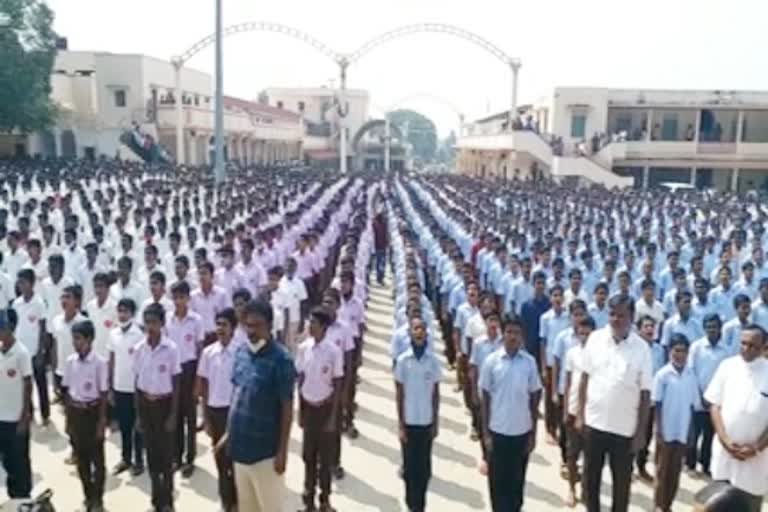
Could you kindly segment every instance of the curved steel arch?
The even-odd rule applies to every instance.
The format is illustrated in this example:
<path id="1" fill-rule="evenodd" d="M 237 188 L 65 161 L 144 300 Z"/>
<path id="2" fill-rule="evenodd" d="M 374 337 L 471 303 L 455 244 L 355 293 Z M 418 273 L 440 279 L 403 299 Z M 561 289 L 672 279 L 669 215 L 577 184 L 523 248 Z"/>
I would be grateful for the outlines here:
<path id="1" fill-rule="evenodd" d="M 426 32 L 441 33 L 455 36 L 466 40 L 479 46 L 499 59 L 506 64 L 512 66 L 520 66 L 520 60 L 510 56 L 499 47 L 486 39 L 472 32 L 456 26 L 452 25 L 437 23 L 423 23 L 403 26 L 382 34 L 368 41 L 346 57 L 350 63 L 356 62 L 363 56 L 382 44 L 397 38 L 418 33 Z"/>
<path id="2" fill-rule="evenodd" d="M 352 141 L 352 146 L 356 152 L 357 152 L 360 141 L 365 133 L 378 126 L 385 126 L 387 122 L 383 119 L 372 119 L 363 124 L 354 135 Z M 390 130 L 398 137 L 402 139 L 403 137 L 403 131 L 396 125 L 390 122 Z"/>
<path id="3" fill-rule="evenodd" d="M 400 98 L 392 104 L 391 110 L 395 108 L 400 108 L 401 105 L 411 100 L 418 99 L 426 99 L 434 101 L 448 108 L 461 117 L 465 115 L 460 108 L 448 99 L 426 92 L 415 92 Z"/>
<path id="4" fill-rule="evenodd" d="M 260 31 L 279 33 L 295 38 L 308 44 L 332 60 L 337 63 L 343 58 L 343 55 L 335 51 L 311 35 L 298 29 L 283 24 L 263 21 L 252 21 L 228 26 L 223 29 L 223 35 L 226 36 L 245 32 Z M 211 44 L 215 43 L 215 34 L 211 34 L 200 40 L 172 60 L 181 65 Z"/>

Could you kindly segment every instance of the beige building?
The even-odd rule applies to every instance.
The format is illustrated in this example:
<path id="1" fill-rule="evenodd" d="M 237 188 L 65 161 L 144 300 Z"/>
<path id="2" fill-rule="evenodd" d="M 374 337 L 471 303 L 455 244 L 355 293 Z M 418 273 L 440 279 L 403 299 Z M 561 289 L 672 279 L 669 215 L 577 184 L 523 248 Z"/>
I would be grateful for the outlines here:
<path id="1" fill-rule="evenodd" d="M 121 134 L 138 125 L 141 132 L 160 142 L 172 157 L 176 156 L 176 128 L 178 121 L 175 93 L 175 70 L 170 62 L 143 55 L 60 50 L 56 58 L 52 79 L 52 97 L 61 112 L 54 127 L 49 131 L 32 134 L 26 138 L 26 152 L 33 155 L 75 157 L 119 156 L 123 158 L 137 158 L 133 151 L 119 141 Z M 303 133 L 301 118 L 297 113 L 231 97 L 225 97 L 224 132 L 228 156 L 245 162 L 271 162 L 301 158 Z M 214 131 L 213 78 L 206 73 L 188 68 L 181 68 L 182 98 L 182 122 L 185 153 L 183 161 L 192 165 L 209 163 L 211 159 L 210 142 Z"/>
<path id="2" fill-rule="evenodd" d="M 505 113 L 479 120 L 465 127 L 457 144 L 459 172 L 481 176 L 526 176 L 533 170 L 556 178 L 603 184 L 609 186 L 645 188 L 669 184 L 740 191 L 768 188 L 768 92 L 743 91 L 655 90 L 562 87 L 556 88 L 552 96 L 519 111 L 520 121 L 512 132 L 508 130 Z"/>

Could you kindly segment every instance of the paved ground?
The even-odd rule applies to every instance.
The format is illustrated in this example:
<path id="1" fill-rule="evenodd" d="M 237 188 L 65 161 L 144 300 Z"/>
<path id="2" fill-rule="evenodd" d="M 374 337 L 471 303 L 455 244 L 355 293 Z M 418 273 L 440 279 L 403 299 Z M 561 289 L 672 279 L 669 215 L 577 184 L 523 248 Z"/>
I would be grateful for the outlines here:
<path id="1" fill-rule="evenodd" d="M 373 286 L 368 308 L 365 357 L 358 397 L 359 406 L 358 425 L 361 435 L 356 441 L 344 441 L 343 460 L 348 476 L 335 485 L 332 502 L 340 512 L 403 511 L 403 486 L 396 473 L 400 458 L 396 427 L 396 415 L 388 345 L 392 319 L 391 290 Z M 458 394 L 453 393 L 453 379 L 442 386 L 441 422 L 440 434 L 434 445 L 433 475 L 428 498 L 429 509 L 442 512 L 490 510 L 485 479 L 477 470 L 479 446 L 469 440 L 468 418 L 465 414 Z M 82 492 L 74 468 L 63 464 L 67 451 L 67 440 L 62 436 L 63 418 L 57 411 L 53 427 L 46 431 L 34 427 L 32 458 L 36 492 L 49 487 L 55 490 L 55 502 L 58 512 L 73 512 L 81 510 Z M 545 444 L 542 437 L 529 465 L 525 508 L 530 512 L 562 511 L 566 482 L 559 477 L 558 455 L 554 447 Z M 207 437 L 199 435 L 198 469 L 189 481 L 176 477 L 177 511 L 217 511 L 217 502 L 215 469 Z M 109 512 L 142 512 L 149 509 L 149 481 L 146 474 L 136 479 L 125 475 L 107 478 L 105 503 Z M 291 494 L 286 498 L 286 512 L 299 508 L 303 468 L 300 456 L 300 431 L 294 427 L 286 480 Z M 694 491 L 703 484 L 683 476 L 675 512 L 690 512 Z M 631 511 L 652 511 L 652 488 L 640 483 L 634 483 Z M 110 469 L 118 460 L 119 435 L 112 433 L 107 444 L 107 465 Z M 0 505 L 5 498 L 5 489 L 0 489 Z M 602 493 L 610 492 L 606 484 Z"/>

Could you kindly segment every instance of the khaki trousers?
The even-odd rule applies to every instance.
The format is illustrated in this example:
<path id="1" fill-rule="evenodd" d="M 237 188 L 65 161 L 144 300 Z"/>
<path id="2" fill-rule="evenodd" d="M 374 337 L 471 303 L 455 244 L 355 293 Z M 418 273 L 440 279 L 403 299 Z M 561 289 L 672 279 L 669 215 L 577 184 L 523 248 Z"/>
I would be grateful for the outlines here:
<path id="1" fill-rule="evenodd" d="M 274 470 L 274 459 L 270 458 L 254 464 L 247 465 L 238 463 L 234 463 L 235 480 L 237 489 L 238 509 L 244 512 L 281 512 L 283 508 L 283 498 L 285 489 L 284 476 L 277 474 Z"/>

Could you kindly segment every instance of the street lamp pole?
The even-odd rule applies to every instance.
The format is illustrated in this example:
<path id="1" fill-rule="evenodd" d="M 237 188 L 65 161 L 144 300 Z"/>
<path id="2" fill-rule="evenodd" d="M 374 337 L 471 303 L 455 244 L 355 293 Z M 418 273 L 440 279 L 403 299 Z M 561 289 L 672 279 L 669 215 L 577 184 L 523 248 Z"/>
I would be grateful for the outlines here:
<path id="1" fill-rule="evenodd" d="M 216 11 L 215 20 L 216 24 L 215 37 L 215 150 L 214 171 L 216 182 L 221 183 L 225 178 L 224 144 L 223 121 L 224 123 L 223 108 L 223 29 L 222 0 L 216 0 Z"/>
<path id="2" fill-rule="evenodd" d="M 349 61 L 346 57 L 342 57 L 337 61 L 339 66 L 340 76 L 339 96 L 338 100 L 340 104 L 336 107 L 339 117 L 339 134 L 340 140 L 339 144 L 340 172 L 343 175 L 347 174 L 347 154 L 346 119 L 348 112 L 346 100 L 346 75 Z"/>
<path id="3" fill-rule="evenodd" d="M 513 125 L 517 115 L 518 78 L 521 62 L 517 59 L 510 59 L 509 64 L 512 72 L 511 95 L 511 102 L 509 114 L 508 127 L 510 132 L 513 131 Z"/>
<path id="4" fill-rule="evenodd" d="M 385 113 L 385 139 L 384 156 L 385 172 L 388 173 L 390 172 L 391 162 L 391 142 L 390 121 L 389 117 L 387 113 Z"/>
<path id="5" fill-rule="evenodd" d="M 175 102 L 176 124 L 176 160 L 178 165 L 182 165 L 185 164 L 185 152 L 183 134 L 183 115 L 181 77 L 181 71 L 183 64 L 181 60 L 177 58 L 172 61 L 175 73 Z"/>

